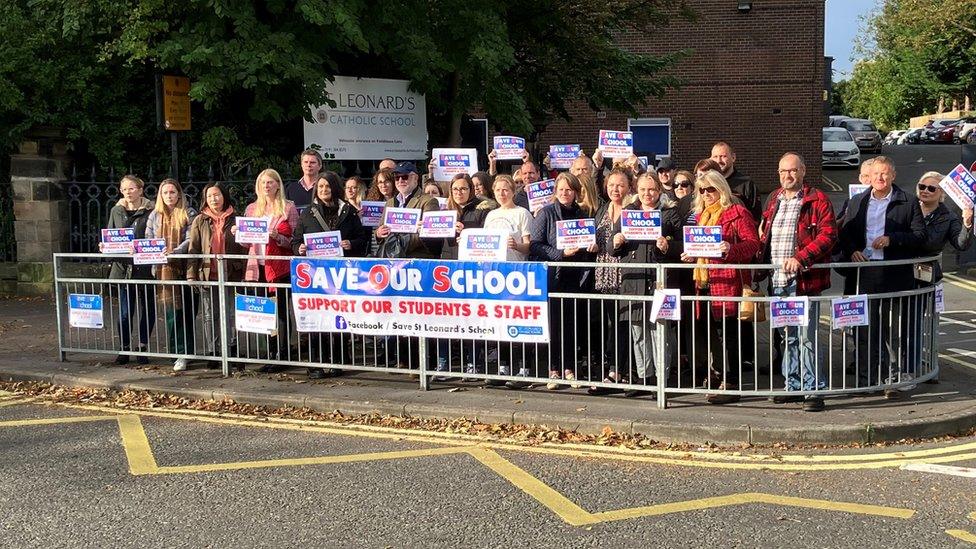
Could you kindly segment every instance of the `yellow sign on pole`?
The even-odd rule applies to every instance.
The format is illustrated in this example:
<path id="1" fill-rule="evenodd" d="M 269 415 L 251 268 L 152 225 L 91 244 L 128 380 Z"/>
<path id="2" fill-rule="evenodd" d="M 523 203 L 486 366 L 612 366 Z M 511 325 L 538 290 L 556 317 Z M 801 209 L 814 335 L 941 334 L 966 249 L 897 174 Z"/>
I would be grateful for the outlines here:
<path id="1" fill-rule="evenodd" d="M 189 96 L 190 80 L 186 77 L 163 75 L 162 79 L 163 97 L 163 113 L 164 129 L 168 131 L 189 131 L 191 127 L 190 100 Z"/>

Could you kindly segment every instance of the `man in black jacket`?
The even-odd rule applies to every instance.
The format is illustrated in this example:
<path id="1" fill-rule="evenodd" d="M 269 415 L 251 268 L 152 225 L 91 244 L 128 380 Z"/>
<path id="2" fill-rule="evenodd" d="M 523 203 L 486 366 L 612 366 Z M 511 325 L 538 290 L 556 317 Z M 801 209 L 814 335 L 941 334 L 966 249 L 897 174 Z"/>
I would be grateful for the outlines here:
<path id="1" fill-rule="evenodd" d="M 754 221 L 758 224 L 762 214 L 761 199 L 756 186 L 750 177 L 740 172 L 735 168 L 736 156 L 731 146 L 725 142 L 719 142 L 712 146 L 710 158 L 720 166 L 723 175 L 728 183 L 733 195 L 739 198 L 752 215 Z"/>
<path id="2" fill-rule="evenodd" d="M 838 259 L 862 264 L 860 269 L 846 269 L 845 294 L 870 294 L 910 290 L 915 287 L 912 264 L 881 267 L 866 266 L 872 261 L 908 259 L 918 257 L 926 240 L 926 230 L 918 201 L 894 184 L 896 172 L 893 162 L 887 157 L 877 156 L 869 171 L 871 188 L 846 201 L 839 215 Z M 908 364 L 908 347 L 917 336 L 908 332 L 908 319 L 911 309 L 908 297 L 869 299 L 869 326 L 857 329 L 857 373 L 859 386 L 869 386 L 890 381 L 903 381 L 915 365 Z M 886 396 L 893 397 L 896 393 L 886 391 Z"/>
<path id="3" fill-rule="evenodd" d="M 300 159 L 303 175 L 300 179 L 288 183 L 285 187 L 285 195 L 286 199 L 292 201 L 298 209 L 300 214 L 311 203 L 316 192 L 316 188 L 322 166 L 322 161 L 320 153 L 313 149 L 307 149 L 301 153 Z"/>

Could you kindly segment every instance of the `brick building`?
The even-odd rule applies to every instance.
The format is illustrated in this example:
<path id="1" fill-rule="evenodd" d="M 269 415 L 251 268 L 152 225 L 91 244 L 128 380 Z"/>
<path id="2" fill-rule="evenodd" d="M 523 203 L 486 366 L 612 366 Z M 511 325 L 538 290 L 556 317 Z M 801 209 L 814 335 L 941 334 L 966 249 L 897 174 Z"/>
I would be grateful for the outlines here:
<path id="1" fill-rule="evenodd" d="M 694 23 L 675 19 L 670 25 L 643 33 L 628 33 L 620 39 L 629 50 L 654 54 L 686 48 L 694 51 L 674 68 L 673 73 L 686 83 L 659 100 L 653 98 L 630 124 L 646 124 L 634 131 L 648 134 L 652 143 L 669 142 L 671 156 L 685 170 L 709 155 L 713 142 L 727 140 L 736 150 L 739 168 L 754 179 L 765 192 L 779 184 L 776 169 L 779 156 L 790 149 L 804 155 L 808 164 L 808 182 L 820 184 L 821 127 L 824 121 L 824 0 L 689 0 L 699 17 Z M 613 112 L 595 113 L 582 102 L 567 108 L 573 120 L 552 122 L 539 137 L 539 151 L 547 150 L 550 144 L 578 143 L 591 153 L 600 129 L 628 130 L 628 115 Z M 639 148 L 642 137 L 635 134 L 635 148 Z"/>

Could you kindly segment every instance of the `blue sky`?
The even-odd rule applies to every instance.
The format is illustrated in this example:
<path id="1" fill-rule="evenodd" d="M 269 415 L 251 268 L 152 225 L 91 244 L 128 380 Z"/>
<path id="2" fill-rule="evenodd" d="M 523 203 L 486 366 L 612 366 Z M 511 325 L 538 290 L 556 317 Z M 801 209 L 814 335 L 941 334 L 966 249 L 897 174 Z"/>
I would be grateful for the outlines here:
<path id="1" fill-rule="evenodd" d="M 883 0 L 826 0 L 825 35 L 825 54 L 835 58 L 833 65 L 835 72 L 834 81 L 842 80 L 849 76 L 853 65 L 851 58 L 853 51 L 853 42 L 863 25 L 862 19 L 871 12 L 874 7 L 881 4 Z"/>

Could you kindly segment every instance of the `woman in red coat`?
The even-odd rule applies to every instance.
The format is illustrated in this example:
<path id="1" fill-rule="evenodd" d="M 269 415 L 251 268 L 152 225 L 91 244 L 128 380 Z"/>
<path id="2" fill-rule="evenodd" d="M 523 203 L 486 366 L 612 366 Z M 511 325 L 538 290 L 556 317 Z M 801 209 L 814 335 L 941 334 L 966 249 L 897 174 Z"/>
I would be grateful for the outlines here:
<path id="1" fill-rule="evenodd" d="M 697 178 L 695 202 L 696 224 L 700 226 L 720 226 L 722 230 L 721 250 L 723 255 L 719 258 L 701 258 L 682 253 L 681 257 L 684 262 L 695 262 L 702 267 L 694 269 L 695 293 L 700 296 L 718 296 L 741 297 L 744 286 L 751 284 L 751 272 L 742 270 L 706 268 L 711 264 L 733 264 L 752 263 L 761 246 L 756 226 L 749 211 L 732 195 L 726 179 L 717 171 L 711 170 Z M 739 326 L 738 317 L 739 305 L 737 301 L 697 302 L 695 309 L 696 370 L 703 370 L 709 363 L 711 368 L 706 387 L 724 390 L 738 390 L 740 366 L 739 359 Z M 723 393 L 706 396 L 709 403 L 721 404 L 739 401 L 739 396 Z M 711 320 L 706 316 L 711 312 Z"/>

